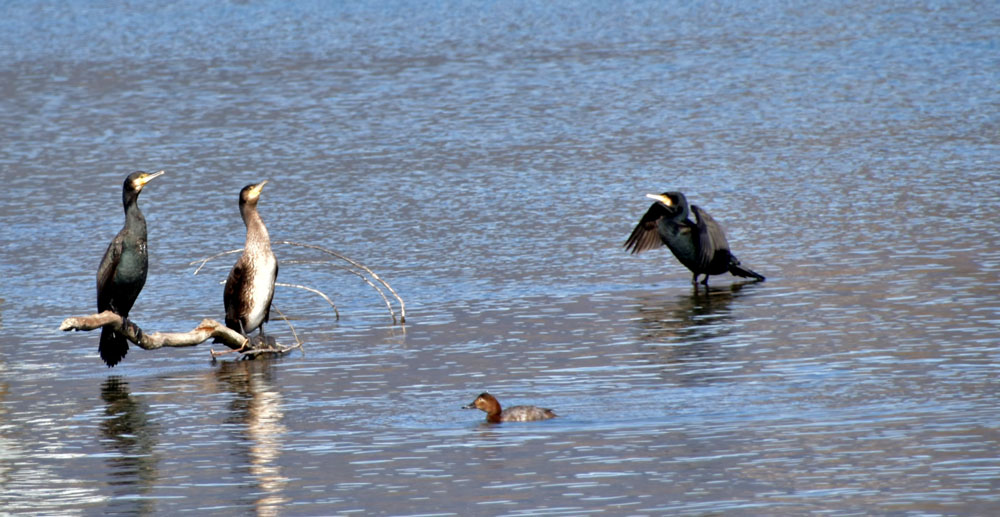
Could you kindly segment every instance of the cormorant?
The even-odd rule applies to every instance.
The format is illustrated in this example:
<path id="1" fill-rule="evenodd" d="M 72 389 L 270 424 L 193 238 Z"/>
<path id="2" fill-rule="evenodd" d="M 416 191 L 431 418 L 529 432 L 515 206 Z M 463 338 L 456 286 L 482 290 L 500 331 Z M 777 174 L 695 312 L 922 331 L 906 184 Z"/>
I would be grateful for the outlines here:
<path id="1" fill-rule="evenodd" d="M 224 290 L 225 322 L 226 326 L 246 336 L 255 329 L 259 329 L 260 339 L 264 341 L 263 323 L 268 321 L 278 269 L 277 261 L 271 249 L 268 232 L 257 210 L 257 204 L 263 187 L 269 181 L 265 180 L 261 183 L 248 185 L 240 191 L 239 204 L 241 215 L 246 227 L 246 242 L 243 253 L 234 266 L 227 279 Z"/>
<path id="2" fill-rule="evenodd" d="M 126 218 L 124 226 L 109 245 L 101 261 L 97 274 L 97 303 L 98 311 L 111 310 L 122 317 L 126 323 L 128 314 L 145 283 L 148 269 L 147 238 L 146 222 L 137 203 L 138 195 L 149 181 L 163 174 L 165 172 L 147 173 L 140 170 L 130 174 L 124 181 L 122 197 Z M 128 343 L 124 335 L 105 326 L 102 330 L 99 348 L 100 356 L 109 367 L 113 367 L 123 359 L 128 350 Z"/>
<path id="3" fill-rule="evenodd" d="M 728 272 L 736 276 L 763 281 L 765 277 L 740 265 L 740 261 L 732 254 L 722 228 L 709 214 L 695 205 L 689 205 L 683 193 L 677 192 L 666 192 L 662 194 L 646 194 L 650 198 L 656 200 L 634 229 L 623 246 L 633 254 L 658 247 L 663 244 L 669 247 L 677 259 L 693 273 L 692 283 L 697 285 L 699 275 L 706 275 L 701 283 L 707 286 L 709 275 L 717 275 Z M 689 220 L 689 213 L 693 213 L 695 221 Z"/>

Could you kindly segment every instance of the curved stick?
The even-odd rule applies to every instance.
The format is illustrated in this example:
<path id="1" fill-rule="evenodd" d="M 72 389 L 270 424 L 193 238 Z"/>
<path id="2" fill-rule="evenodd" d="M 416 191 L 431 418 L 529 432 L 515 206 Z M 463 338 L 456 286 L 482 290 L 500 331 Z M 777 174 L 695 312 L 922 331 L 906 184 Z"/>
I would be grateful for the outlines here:
<path id="1" fill-rule="evenodd" d="M 346 266 L 334 265 L 337 268 L 356 275 L 376 291 L 381 296 L 394 323 L 398 322 L 396 315 L 389 300 L 382 289 L 372 282 L 365 276 L 354 269 Z M 331 264 L 329 260 L 319 261 L 308 261 L 290 260 L 282 262 L 288 264 L 311 263 L 316 263 Z M 290 285 L 292 287 L 300 287 L 309 290 L 313 290 L 304 286 Z M 339 312 L 337 317 L 339 320 Z"/>
<path id="2" fill-rule="evenodd" d="M 225 255 L 242 252 L 245 249 L 240 248 L 238 249 L 221 252 L 209 257 L 189 262 L 189 266 L 200 262 L 201 263 L 196 269 L 192 275 L 197 275 L 204 266 L 210 261 L 214 259 Z"/>
<path id="3" fill-rule="evenodd" d="M 324 293 L 316 289 L 304 285 L 276 282 L 275 285 L 277 286 L 298 288 L 312 292 L 320 296 L 328 302 L 335 312 L 336 318 L 339 321 L 339 312 L 337 307 L 333 301 Z M 287 261 L 284 263 L 294 263 L 297 261 Z M 271 308 L 275 308 L 272 302 Z M 294 335 L 294 328 L 293 333 Z"/>
<path id="4" fill-rule="evenodd" d="M 275 310 L 279 315 L 288 325 L 296 341 L 296 345 L 289 347 L 286 351 L 292 348 L 298 348 L 304 352 L 302 349 L 302 342 L 299 338 L 295 329 L 290 320 L 272 303 L 271 308 Z"/>
<path id="5" fill-rule="evenodd" d="M 383 292 L 378 286 L 373 283 L 366 277 L 360 273 L 354 270 L 347 268 L 343 268 L 347 271 L 357 276 L 367 283 L 370 286 L 377 291 L 382 298 L 388 309 L 392 318 L 394 324 L 398 322 L 394 311 L 392 307 L 390 302 Z"/>
<path id="6" fill-rule="evenodd" d="M 347 262 L 363 270 L 389 290 L 400 304 L 401 308 L 401 313 L 400 322 L 405 323 L 405 303 L 395 290 L 384 280 L 373 271 L 362 263 L 338 253 L 319 246 L 289 241 L 277 241 L 276 243 L 308 248 L 323 252 Z"/>

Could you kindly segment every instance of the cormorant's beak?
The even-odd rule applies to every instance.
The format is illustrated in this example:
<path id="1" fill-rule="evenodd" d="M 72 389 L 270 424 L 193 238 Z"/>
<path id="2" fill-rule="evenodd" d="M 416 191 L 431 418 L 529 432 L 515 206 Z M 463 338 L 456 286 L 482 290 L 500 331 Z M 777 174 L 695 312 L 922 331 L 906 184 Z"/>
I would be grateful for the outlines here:
<path id="1" fill-rule="evenodd" d="M 153 179 L 165 173 L 164 169 L 154 173 L 146 174 L 135 180 L 135 186 L 140 189 L 146 184 Z"/>
<path id="2" fill-rule="evenodd" d="M 251 199 L 259 197 L 260 194 L 265 184 L 267 184 L 269 180 L 265 180 L 260 183 L 256 185 L 251 189 L 250 194 Z"/>
<path id="3" fill-rule="evenodd" d="M 657 201 L 667 206 L 673 206 L 672 201 L 668 197 L 661 194 L 646 194 L 646 197 Z"/>

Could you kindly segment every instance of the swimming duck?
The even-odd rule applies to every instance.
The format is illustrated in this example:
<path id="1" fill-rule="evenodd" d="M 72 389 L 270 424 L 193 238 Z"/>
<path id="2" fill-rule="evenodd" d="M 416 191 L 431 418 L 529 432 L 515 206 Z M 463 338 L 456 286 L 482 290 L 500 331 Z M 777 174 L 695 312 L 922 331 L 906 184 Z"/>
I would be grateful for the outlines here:
<path id="1" fill-rule="evenodd" d="M 462 407 L 464 409 L 480 409 L 487 413 L 486 421 L 491 423 L 510 422 L 518 422 L 544 420 L 558 416 L 550 409 L 537 407 L 535 406 L 524 405 L 514 406 L 502 411 L 501 405 L 495 397 L 485 391 L 477 397 L 472 403 Z"/>

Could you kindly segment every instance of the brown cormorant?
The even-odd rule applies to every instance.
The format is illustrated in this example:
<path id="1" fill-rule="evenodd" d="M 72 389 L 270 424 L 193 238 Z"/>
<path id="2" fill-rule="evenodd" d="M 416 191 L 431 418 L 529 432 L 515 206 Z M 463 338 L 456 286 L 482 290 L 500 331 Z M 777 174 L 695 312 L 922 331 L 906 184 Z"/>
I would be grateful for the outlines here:
<path id="1" fill-rule="evenodd" d="M 165 172 L 148 173 L 136 170 L 124 180 L 122 198 L 126 217 L 124 226 L 109 245 L 101 261 L 97 274 L 97 303 L 98 311 L 111 310 L 123 318 L 126 323 L 128 314 L 145 283 L 148 269 L 147 238 L 146 222 L 137 203 L 138 195 L 149 181 Z M 128 350 L 128 343 L 124 335 L 105 326 L 102 330 L 99 348 L 100 356 L 109 367 L 113 367 L 123 359 Z"/>
<path id="2" fill-rule="evenodd" d="M 664 244 L 671 250 L 677 259 L 693 273 L 692 283 L 697 285 L 699 275 L 705 274 L 702 284 L 708 286 L 708 275 L 717 275 L 728 272 L 736 276 L 763 281 L 765 277 L 740 265 L 740 261 L 732 254 L 722 228 L 709 214 L 695 205 L 689 205 L 684 195 L 679 192 L 666 192 L 662 194 L 646 194 L 655 201 L 634 229 L 623 246 L 633 254 L 658 247 Z M 689 214 L 694 214 L 695 221 L 689 220 Z"/>
<path id="3" fill-rule="evenodd" d="M 226 326 L 246 336 L 255 329 L 259 329 L 260 338 L 264 340 L 263 323 L 268 321 L 278 269 L 278 265 L 270 245 L 269 234 L 257 210 L 257 204 L 266 180 L 260 183 L 247 185 L 240 191 L 239 204 L 241 215 L 246 227 L 246 242 L 243 253 L 234 266 L 227 279 L 224 290 L 225 322 Z"/>

